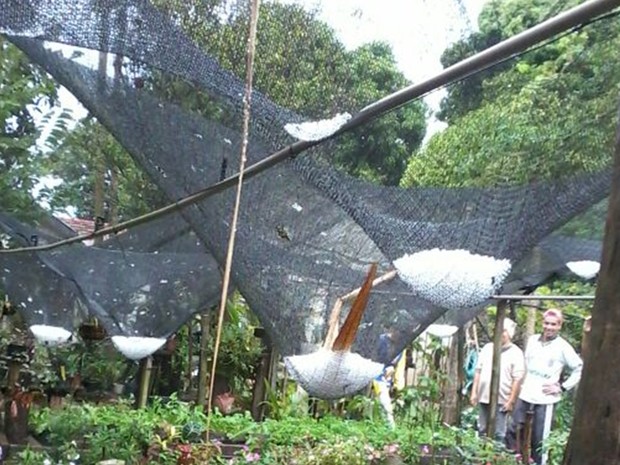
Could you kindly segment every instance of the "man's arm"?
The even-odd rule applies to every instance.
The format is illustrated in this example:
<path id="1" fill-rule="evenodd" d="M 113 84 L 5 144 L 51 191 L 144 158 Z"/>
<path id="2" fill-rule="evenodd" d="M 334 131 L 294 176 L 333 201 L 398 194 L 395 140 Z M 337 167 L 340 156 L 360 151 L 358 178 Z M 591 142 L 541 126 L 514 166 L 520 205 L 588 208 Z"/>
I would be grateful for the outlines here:
<path id="1" fill-rule="evenodd" d="M 480 381 L 480 377 L 481 369 L 476 368 L 475 372 L 472 387 L 471 389 L 470 400 L 471 405 L 475 406 L 477 405 L 479 400 L 478 395 Z"/>
<path id="2" fill-rule="evenodd" d="M 512 367 L 512 378 L 511 391 L 508 399 L 503 408 L 506 411 L 512 411 L 515 404 L 519 395 L 522 382 L 525 376 L 525 365 L 523 352 L 519 351 L 519 355 L 516 359 Z"/>
<path id="3" fill-rule="evenodd" d="M 581 377 L 583 362 L 580 356 L 576 352 L 570 344 L 566 343 L 566 347 L 563 353 L 565 365 L 571 372 L 568 378 L 562 383 L 561 387 L 565 390 L 569 390 L 575 387 L 579 382 Z"/>

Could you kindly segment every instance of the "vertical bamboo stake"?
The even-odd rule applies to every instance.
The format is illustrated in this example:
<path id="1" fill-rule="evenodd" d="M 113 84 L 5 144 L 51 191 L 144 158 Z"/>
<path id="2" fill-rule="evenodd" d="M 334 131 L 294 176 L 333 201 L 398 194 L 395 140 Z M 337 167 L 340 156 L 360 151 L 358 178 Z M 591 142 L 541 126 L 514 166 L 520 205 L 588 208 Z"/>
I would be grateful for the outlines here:
<path id="1" fill-rule="evenodd" d="M 255 44 L 258 15 L 260 0 L 251 0 L 251 9 L 249 33 L 247 44 L 246 73 L 246 84 L 244 98 L 242 144 L 240 157 L 239 174 L 229 240 L 225 265 L 219 311 L 216 337 L 213 356 L 209 393 L 213 391 L 215 374 L 224 313 L 226 306 L 236 232 L 244 173 L 247 157 L 247 151 L 250 117 Z M 212 413 L 212 396 L 209 395 L 207 406 L 206 438 L 208 442 L 210 435 L 210 428 Z"/>
<path id="2" fill-rule="evenodd" d="M 207 350 L 210 328 L 211 314 L 208 310 L 201 314 L 200 319 L 201 334 L 199 350 L 199 365 L 198 378 L 197 401 L 197 405 L 203 406 L 206 404 L 207 384 L 208 367 Z M 211 392 L 213 384 L 211 380 L 211 389 L 209 392 L 209 398 L 211 398 Z M 214 374 L 212 373 L 211 377 L 213 378 Z"/>
<path id="3" fill-rule="evenodd" d="M 149 393 L 150 382 L 152 367 L 152 356 L 147 356 L 140 361 L 140 382 L 137 400 L 137 408 L 142 408 L 146 406 Z"/>

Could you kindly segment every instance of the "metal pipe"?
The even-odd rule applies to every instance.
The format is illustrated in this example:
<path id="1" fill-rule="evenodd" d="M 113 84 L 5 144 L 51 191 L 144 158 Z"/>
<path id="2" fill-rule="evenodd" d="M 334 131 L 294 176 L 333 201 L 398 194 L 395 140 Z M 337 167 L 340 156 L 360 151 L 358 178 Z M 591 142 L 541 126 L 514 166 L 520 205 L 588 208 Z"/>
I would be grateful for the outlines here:
<path id="1" fill-rule="evenodd" d="M 591 0 L 558 15 L 451 66 L 427 80 L 400 90 L 366 107 L 358 113 L 343 126 L 342 131 L 354 127 L 366 121 L 447 84 L 457 81 L 507 59 L 557 34 L 568 30 L 611 10 L 616 7 L 620 6 L 620 0 Z"/>
<path id="2" fill-rule="evenodd" d="M 490 298 L 498 300 L 537 300 L 544 301 L 542 300 L 559 301 L 591 301 L 595 299 L 595 295 L 579 296 L 571 296 L 563 295 L 565 296 L 545 295 L 495 295 Z"/>

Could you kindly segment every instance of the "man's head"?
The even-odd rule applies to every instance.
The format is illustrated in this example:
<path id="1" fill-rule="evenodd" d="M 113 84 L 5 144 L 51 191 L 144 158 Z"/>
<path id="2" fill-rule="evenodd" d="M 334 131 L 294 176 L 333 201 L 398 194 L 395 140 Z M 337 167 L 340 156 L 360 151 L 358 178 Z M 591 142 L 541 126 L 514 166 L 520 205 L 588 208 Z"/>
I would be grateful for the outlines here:
<path id="1" fill-rule="evenodd" d="M 517 324 L 513 320 L 509 318 L 504 318 L 504 330 L 502 336 L 502 344 L 504 345 L 509 344 L 512 340 L 514 336 Z"/>
<path id="2" fill-rule="evenodd" d="M 546 311 L 543 315 L 543 340 L 551 340 L 555 338 L 558 334 L 562 326 L 563 320 L 563 316 L 562 311 L 558 309 L 553 308 Z"/>

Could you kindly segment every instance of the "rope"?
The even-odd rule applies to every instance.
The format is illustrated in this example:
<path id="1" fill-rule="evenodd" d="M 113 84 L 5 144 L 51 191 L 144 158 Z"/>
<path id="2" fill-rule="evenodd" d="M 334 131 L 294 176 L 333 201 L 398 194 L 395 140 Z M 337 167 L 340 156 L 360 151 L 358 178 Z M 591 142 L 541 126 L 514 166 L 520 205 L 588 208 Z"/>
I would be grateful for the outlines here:
<path id="1" fill-rule="evenodd" d="M 207 410 L 206 440 L 209 441 L 210 428 L 212 415 L 212 407 L 214 382 L 222 330 L 224 313 L 226 306 L 236 232 L 236 227 L 238 219 L 245 165 L 247 160 L 247 150 L 249 130 L 251 98 L 256 39 L 256 33 L 260 0 L 250 0 L 250 17 L 249 34 L 246 52 L 246 80 L 243 115 L 243 132 L 237 188 L 229 239 L 223 279 L 218 318 L 211 373 Z"/>

